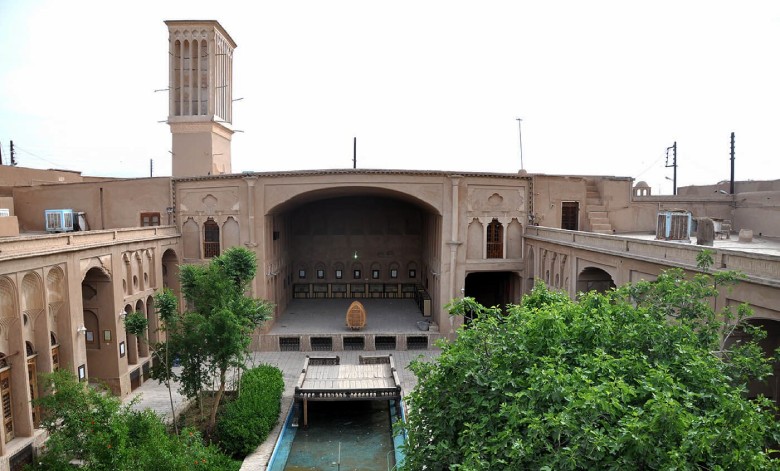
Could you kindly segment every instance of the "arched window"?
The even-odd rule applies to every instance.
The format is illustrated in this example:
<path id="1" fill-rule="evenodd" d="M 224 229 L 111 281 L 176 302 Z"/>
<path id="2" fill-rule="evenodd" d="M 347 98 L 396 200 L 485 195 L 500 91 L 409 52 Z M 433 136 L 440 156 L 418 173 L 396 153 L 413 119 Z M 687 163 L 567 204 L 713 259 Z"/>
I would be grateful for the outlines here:
<path id="1" fill-rule="evenodd" d="M 220 255 L 220 230 L 218 224 L 213 219 L 209 218 L 204 224 L 204 258 L 212 258 Z"/>
<path id="2" fill-rule="evenodd" d="M 487 258 L 503 258 L 503 226 L 497 219 L 493 219 L 487 228 Z"/>

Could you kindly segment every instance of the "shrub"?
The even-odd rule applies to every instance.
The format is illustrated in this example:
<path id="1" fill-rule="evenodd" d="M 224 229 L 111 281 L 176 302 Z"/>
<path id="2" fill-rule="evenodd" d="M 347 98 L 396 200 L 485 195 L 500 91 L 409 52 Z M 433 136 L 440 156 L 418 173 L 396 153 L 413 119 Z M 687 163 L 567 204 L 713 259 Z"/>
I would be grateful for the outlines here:
<path id="1" fill-rule="evenodd" d="M 82 470 L 143 471 L 187 471 L 193 469 L 216 471 L 232 471 L 240 469 L 240 464 L 221 453 L 217 447 L 204 445 L 198 432 L 185 429 L 181 435 L 169 435 L 162 420 L 151 410 L 138 411 L 132 410 L 130 405 L 122 405 L 120 399 L 78 382 L 71 372 L 63 370 L 42 376 L 49 393 L 36 401 L 44 411 L 43 427 L 51 434 L 35 463 L 27 469 L 40 470 L 74 470 L 73 461 L 79 462 Z"/>
<path id="2" fill-rule="evenodd" d="M 240 395 L 236 400 L 227 404 L 217 423 L 217 436 L 220 445 L 225 452 L 237 458 L 242 458 L 253 452 L 258 445 L 264 441 L 277 422 L 279 417 L 281 406 L 281 396 L 284 389 L 283 373 L 277 368 L 269 365 L 262 365 L 245 372 L 240 382 Z"/>

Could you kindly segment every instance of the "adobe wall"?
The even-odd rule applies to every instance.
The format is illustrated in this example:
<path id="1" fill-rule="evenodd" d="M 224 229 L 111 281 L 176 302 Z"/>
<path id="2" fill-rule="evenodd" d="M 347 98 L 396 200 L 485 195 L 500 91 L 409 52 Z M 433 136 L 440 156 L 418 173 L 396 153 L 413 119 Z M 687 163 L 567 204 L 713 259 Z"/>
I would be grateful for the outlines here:
<path id="1" fill-rule="evenodd" d="M 780 237 L 780 191 L 763 191 L 759 192 L 754 192 L 738 193 L 736 196 L 736 209 L 734 210 L 733 225 L 735 230 L 744 229 L 752 230 L 755 236 L 774 237 Z"/>
<path id="2" fill-rule="evenodd" d="M 55 184 L 81 182 L 82 180 L 81 172 L 65 170 L 44 170 L 3 165 L 0 172 L 0 187 L 5 186 L 30 186 L 46 184 Z"/>
<path id="3" fill-rule="evenodd" d="M 7 209 L 9 209 L 9 214 L 12 216 L 16 215 L 15 214 L 14 203 L 13 197 L 8 196 L 6 197 L 0 197 L 0 208 Z"/>
<path id="4" fill-rule="evenodd" d="M 53 185 L 13 188 L 14 202 L 21 232 L 45 231 L 44 211 L 48 209 L 71 209 L 85 212 L 90 229 L 94 230 L 140 226 L 140 212 L 160 212 L 162 225 L 168 224 L 166 208 L 170 206 L 170 178 L 164 177 L 139 179 Z"/>
<path id="5" fill-rule="evenodd" d="M 575 201 L 580 203 L 579 227 L 584 229 L 584 224 L 587 219 L 584 208 L 586 203 L 586 178 L 581 176 L 568 176 L 534 175 L 533 180 L 533 196 L 532 194 L 534 223 L 542 226 L 553 227 L 561 227 L 561 203 L 565 201 Z"/>
<path id="6" fill-rule="evenodd" d="M 722 181 L 712 185 L 706 185 L 686 186 L 678 188 L 678 196 L 706 196 L 723 191 L 728 193 L 730 189 L 730 181 Z M 780 180 L 769 180 L 765 181 L 735 181 L 735 190 L 736 194 L 743 193 L 770 191 L 780 192 Z"/>
<path id="7" fill-rule="evenodd" d="M 0 217 L 0 237 L 14 237 L 19 236 L 19 231 L 18 218 L 15 216 L 9 216 L 5 217 Z"/>

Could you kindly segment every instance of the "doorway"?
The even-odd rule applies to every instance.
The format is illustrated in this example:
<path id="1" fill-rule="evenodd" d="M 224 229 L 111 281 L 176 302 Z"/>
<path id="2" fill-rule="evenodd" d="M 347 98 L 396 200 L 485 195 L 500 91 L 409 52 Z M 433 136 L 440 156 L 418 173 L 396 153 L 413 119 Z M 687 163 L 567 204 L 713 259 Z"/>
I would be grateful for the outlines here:
<path id="1" fill-rule="evenodd" d="M 579 202 L 561 202 L 561 228 L 567 230 L 578 230 L 579 208 Z"/>

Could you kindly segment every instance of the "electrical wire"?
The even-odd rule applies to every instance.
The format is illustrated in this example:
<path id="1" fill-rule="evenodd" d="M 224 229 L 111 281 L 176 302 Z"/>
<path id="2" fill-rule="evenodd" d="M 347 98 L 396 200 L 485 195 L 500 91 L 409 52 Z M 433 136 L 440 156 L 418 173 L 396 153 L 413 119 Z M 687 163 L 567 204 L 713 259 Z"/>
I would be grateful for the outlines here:
<path id="1" fill-rule="evenodd" d="M 59 163 L 54 162 L 23 148 L 17 145 L 14 145 L 15 152 L 16 151 L 20 151 L 28 155 L 39 159 L 52 165 L 57 166 L 62 165 Z"/>
<path id="2" fill-rule="evenodd" d="M 662 156 L 650 164 L 647 168 L 635 176 L 635 179 L 637 179 L 655 167 L 658 163 L 661 160 L 665 158 L 665 156 Z"/>

